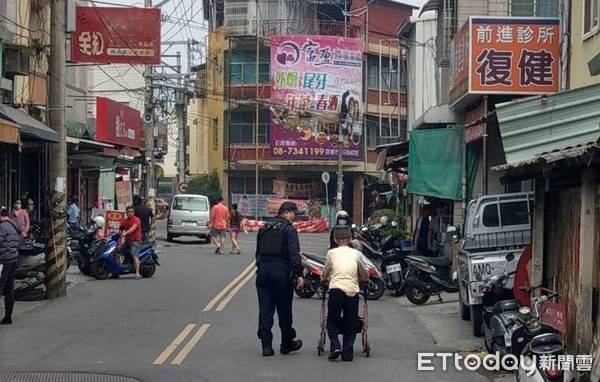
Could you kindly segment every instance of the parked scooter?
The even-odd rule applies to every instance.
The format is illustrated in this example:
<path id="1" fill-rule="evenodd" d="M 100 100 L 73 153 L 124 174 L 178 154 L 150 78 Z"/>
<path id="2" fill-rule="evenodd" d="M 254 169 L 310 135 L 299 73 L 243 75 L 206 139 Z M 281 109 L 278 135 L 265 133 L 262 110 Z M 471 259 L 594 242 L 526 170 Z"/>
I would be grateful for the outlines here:
<path id="1" fill-rule="evenodd" d="M 111 234 L 103 249 L 97 254 L 90 267 L 93 276 L 99 280 L 104 280 L 112 276 L 117 277 L 124 274 L 129 274 L 134 272 L 132 259 L 130 254 L 123 252 L 119 247 L 120 234 L 115 232 Z M 158 261 L 158 257 L 152 244 L 142 244 L 138 257 L 140 260 L 140 273 L 142 277 L 149 278 L 153 276 L 156 270 L 156 266 L 160 265 Z"/>
<path id="2" fill-rule="evenodd" d="M 304 254 L 300 254 L 304 265 L 304 272 L 305 284 L 303 288 L 296 288 L 295 291 L 298 296 L 302 298 L 310 298 L 316 293 L 322 298 L 324 291 L 320 281 L 324 266 L 324 259 L 314 255 Z M 381 273 L 374 263 L 362 254 L 364 261 L 369 273 L 369 278 L 367 294 L 367 299 L 372 300 L 377 300 L 381 298 L 385 291 L 385 284 Z"/>
<path id="3" fill-rule="evenodd" d="M 410 253 L 409 251 L 404 251 L 399 248 L 394 248 L 384 252 L 382 256 L 381 270 L 382 276 L 385 282 L 387 289 L 393 291 L 397 297 L 404 294 L 408 273 L 408 265 L 405 259 Z"/>
<path id="4" fill-rule="evenodd" d="M 370 259 L 381 259 L 384 252 L 394 248 L 394 244 L 395 240 L 393 236 L 382 237 L 381 230 L 388 225 L 387 217 L 383 216 L 378 224 L 371 226 L 373 227 L 363 226 L 359 228 L 355 225 L 352 225 L 352 235 L 353 247 L 361 252 Z M 398 222 L 392 221 L 391 226 L 397 226 Z"/>
<path id="5" fill-rule="evenodd" d="M 430 296 L 437 295 L 440 302 L 442 303 L 441 292 L 453 293 L 458 292 L 458 283 L 453 278 L 451 274 L 451 265 L 450 260 L 446 257 L 436 257 L 406 256 L 406 261 L 408 265 L 409 269 L 406 282 L 405 292 L 408 299 L 411 303 L 418 305 L 423 304 L 429 300 Z"/>

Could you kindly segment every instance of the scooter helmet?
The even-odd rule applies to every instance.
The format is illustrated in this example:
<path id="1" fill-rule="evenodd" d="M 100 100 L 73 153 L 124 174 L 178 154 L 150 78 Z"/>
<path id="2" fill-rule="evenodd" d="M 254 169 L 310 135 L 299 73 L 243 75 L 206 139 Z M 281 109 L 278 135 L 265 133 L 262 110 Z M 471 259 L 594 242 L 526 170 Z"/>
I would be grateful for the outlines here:
<path id="1" fill-rule="evenodd" d="M 350 227 L 350 220 L 349 215 L 346 211 L 342 210 L 340 210 L 336 215 L 335 227 Z"/>
<path id="2" fill-rule="evenodd" d="M 101 216 L 97 216 L 93 218 L 93 219 L 95 223 L 98 228 L 102 228 L 103 227 L 105 223 L 105 219 Z"/>

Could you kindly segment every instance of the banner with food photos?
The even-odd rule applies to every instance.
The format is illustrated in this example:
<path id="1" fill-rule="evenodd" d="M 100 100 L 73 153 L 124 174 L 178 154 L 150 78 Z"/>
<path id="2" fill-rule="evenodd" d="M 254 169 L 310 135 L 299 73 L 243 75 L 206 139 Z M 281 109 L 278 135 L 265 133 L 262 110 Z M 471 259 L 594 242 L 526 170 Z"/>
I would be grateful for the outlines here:
<path id="1" fill-rule="evenodd" d="M 359 39 L 330 36 L 293 36 L 271 36 L 271 99 L 270 150 L 273 158 L 281 160 L 332 160 L 337 158 L 339 147 L 345 160 L 361 160 L 363 156 L 364 139 L 362 117 L 362 98 L 363 42 Z"/>

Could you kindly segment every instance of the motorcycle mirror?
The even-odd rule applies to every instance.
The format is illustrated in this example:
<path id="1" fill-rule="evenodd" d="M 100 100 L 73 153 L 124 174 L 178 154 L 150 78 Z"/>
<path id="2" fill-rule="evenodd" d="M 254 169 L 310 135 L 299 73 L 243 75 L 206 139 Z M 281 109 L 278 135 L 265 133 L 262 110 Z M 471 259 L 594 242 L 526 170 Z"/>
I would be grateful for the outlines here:
<path id="1" fill-rule="evenodd" d="M 513 253 L 510 253 L 506 255 L 506 260 L 510 262 L 512 262 L 513 261 L 515 257 Z"/>
<path id="2" fill-rule="evenodd" d="M 392 221 L 391 225 L 394 227 L 398 227 L 398 222 L 394 221 Z"/>
<path id="3" fill-rule="evenodd" d="M 356 229 L 357 227 L 357 225 L 356 224 L 352 224 L 351 227 L 352 229 Z"/>
<path id="4" fill-rule="evenodd" d="M 368 230 L 368 228 L 366 227 L 362 227 L 361 230 L 363 232 L 367 232 Z"/>

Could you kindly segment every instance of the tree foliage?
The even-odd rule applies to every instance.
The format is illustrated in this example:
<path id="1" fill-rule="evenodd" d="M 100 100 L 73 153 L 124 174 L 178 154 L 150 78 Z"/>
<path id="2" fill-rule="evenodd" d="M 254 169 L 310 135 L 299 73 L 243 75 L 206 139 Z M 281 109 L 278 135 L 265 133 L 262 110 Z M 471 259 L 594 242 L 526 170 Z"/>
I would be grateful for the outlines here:
<path id="1" fill-rule="evenodd" d="M 188 183 L 189 185 L 189 193 L 202 195 L 207 196 L 212 203 L 217 197 L 222 195 L 222 191 L 220 185 L 219 177 L 216 171 L 209 175 L 196 176 L 191 178 Z"/>

